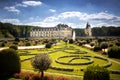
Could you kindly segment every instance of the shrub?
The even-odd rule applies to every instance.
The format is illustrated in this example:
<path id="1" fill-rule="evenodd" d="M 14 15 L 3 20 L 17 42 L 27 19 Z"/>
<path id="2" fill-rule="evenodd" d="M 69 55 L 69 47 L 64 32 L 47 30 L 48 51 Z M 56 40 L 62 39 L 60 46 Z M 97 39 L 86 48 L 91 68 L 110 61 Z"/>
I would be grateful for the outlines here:
<path id="1" fill-rule="evenodd" d="M 18 50 L 18 46 L 14 45 L 13 45 L 8 48 L 11 48 L 15 50 Z"/>
<path id="2" fill-rule="evenodd" d="M 52 44 L 51 43 L 47 43 L 45 46 L 45 48 L 51 48 Z"/>
<path id="3" fill-rule="evenodd" d="M 108 57 L 115 58 L 120 58 L 120 47 L 116 46 L 112 46 L 114 47 L 110 47 L 108 50 Z"/>
<path id="4" fill-rule="evenodd" d="M 101 47 L 97 46 L 96 46 L 92 49 L 95 51 L 100 51 L 101 49 Z"/>
<path id="5" fill-rule="evenodd" d="M 108 47 L 108 43 L 104 42 L 103 41 L 100 45 L 101 48 L 104 49 Z"/>
<path id="6" fill-rule="evenodd" d="M 30 42 L 28 42 L 27 41 L 26 46 L 31 46 Z"/>
<path id="7" fill-rule="evenodd" d="M 5 77 L 7 77 L 11 76 L 15 73 L 19 73 L 20 71 L 21 64 L 20 63 L 20 58 L 16 51 L 13 49 L 5 49 L 1 51 L 0 52 L 0 76 Z"/>
<path id="8" fill-rule="evenodd" d="M 2 42 L 1 45 L 1 47 L 5 47 L 5 42 Z"/>
<path id="9" fill-rule="evenodd" d="M 106 54 L 105 49 L 108 48 L 108 43 L 106 42 L 102 42 L 100 45 L 101 49 L 104 49 L 104 54 L 105 52 Z"/>
<path id="10" fill-rule="evenodd" d="M 18 45 L 18 42 L 16 41 L 14 41 L 13 44 Z"/>
<path id="11" fill-rule="evenodd" d="M 92 47 L 96 44 L 93 42 L 91 42 L 90 45 Z"/>
<path id="12" fill-rule="evenodd" d="M 14 38 L 16 39 L 13 41 L 18 42 L 20 41 L 19 38 Z"/>
<path id="13" fill-rule="evenodd" d="M 118 46 L 120 46 L 120 42 L 118 42 L 114 43 Z"/>
<path id="14" fill-rule="evenodd" d="M 88 66 L 84 73 L 84 80 L 110 80 L 110 78 L 109 71 L 105 68 L 98 66 L 99 65 L 95 66 L 94 65 L 92 66 Z"/>
<path id="15" fill-rule="evenodd" d="M 73 39 L 70 39 L 69 42 L 71 44 L 75 43 L 74 42 Z"/>

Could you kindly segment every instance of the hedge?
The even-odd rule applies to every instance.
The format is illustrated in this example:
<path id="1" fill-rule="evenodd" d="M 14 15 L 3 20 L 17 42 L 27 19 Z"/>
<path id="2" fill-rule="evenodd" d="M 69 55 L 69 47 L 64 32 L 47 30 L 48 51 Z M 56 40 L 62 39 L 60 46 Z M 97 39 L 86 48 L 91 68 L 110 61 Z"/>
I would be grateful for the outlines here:
<path id="1" fill-rule="evenodd" d="M 84 79 L 82 80 L 110 80 L 110 76 L 109 71 L 105 68 L 98 66 L 99 65 L 95 66 L 94 65 L 92 66 L 88 66 L 84 73 Z"/>
<path id="2" fill-rule="evenodd" d="M 103 60 L 107 61 L 107 64 L 103 65 L 104 68 L 110 67 L 112 65 L 111 61 L 108 60 L 108 59 L 98 56 L 94 56 L 94 58 L 102 59 Z"/>
<path id="3" fill-rule="evenodd" d="M 50 68 L 52 69 L 64 71 L 70 71 L 70 72 L 75 70 L 71 68 L 63 68 L 57 67 L 53 66 L 55 67 L 51 66 Z"/>
<path id="4" fill-rule="evenodd" d="M 55 62 L 60 63 L 58 64 L 71 65 L 85 65 L 90 64 L 94 62 L 93 59 L 92 59 L 88 57 L 82 57 L 80 58 L 79 55 L 73 55 L 69 56 L 62 56 L 56 59 Z M 78 59 L 79 58 L 80 59 L 85 59 L 90 60 L 88 62 L 84 62 L 76 63 L 69 63 L 73 60 L 77 58 Z M 61 58 L 66 58 L 67 57 L 75 57 L 71 59 L 67 62 L 62 62 L 58 60 Z"/>
<path id="5" fill-rule="evenodd" d="M 112 46 L 114 47 L 110 47 L 108 50 L 108 57 L 115 58 L 120 58 L 120 47 L 116 46 Z"/>
<path id="6" fill-rule="evenodd" d="M 1 51 L 0 52 L 0 76 L 3 77 L 7 77 L 11 76 L 15 73 L 19 73 L 21 69 L 20 70 L 21 67 L 20 58 L 18 54 L 16 53 L 18 52 L 13 49 L 5 49 Z"/>

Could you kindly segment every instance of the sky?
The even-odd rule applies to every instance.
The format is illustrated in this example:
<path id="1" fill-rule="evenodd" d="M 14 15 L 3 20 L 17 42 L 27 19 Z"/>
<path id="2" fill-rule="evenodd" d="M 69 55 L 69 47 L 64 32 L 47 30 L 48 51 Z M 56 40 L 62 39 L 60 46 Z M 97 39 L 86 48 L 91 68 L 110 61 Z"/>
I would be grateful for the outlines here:
<path id="1" fill-rule="evenodd" d="M 0 0 L 0 22 L 6 23 L 10 23 L 18 25 L 28 25 L 46 27 L 53 27 L 60 23 L 63 24 L 67 24 L 67 25 L 72 27 L 73 28 L 85 28 L 86 26 L 86 24 L 88 21 L 91 26 L 92 27 L 111 26 L 120 26 L 120 0 Z"/>

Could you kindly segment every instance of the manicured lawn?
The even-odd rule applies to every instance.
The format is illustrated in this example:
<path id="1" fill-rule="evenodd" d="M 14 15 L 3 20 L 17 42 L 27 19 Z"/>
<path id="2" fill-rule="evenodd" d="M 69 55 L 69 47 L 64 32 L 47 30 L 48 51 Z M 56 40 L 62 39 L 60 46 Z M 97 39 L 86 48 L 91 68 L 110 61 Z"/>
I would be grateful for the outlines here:
<path id="1" fill-rule="evenodd" d="M 19 57 L 21 58 L 21 60 L 35 56 L 36 54 L 49 53 L 49 52 L 56 51 L 50 54 L 49 55 L 52 60 L 52 62 L 51 66 L 59 68 L 67 68 L 65 69 L 69 68 L 74 70 L 72 71 L 64 71 L 60 70 L 48 69 L 47 72 L 51 72 L 51 74 L 54 73 L 66 74 L 71 75 L 83 76 L 84 72 L 80 70 L 82 69 L 86 69 L 87 66 L 91 65 L 95 64 L 93 65 L 98 65 L 102 66 L 108 63 L 107 62 L 107 61 L 101 59 L 95 58 L 93 57 L 98 53 L 91 51 L 93 50 L 91 50 L 81 47 L 71 44 L 67 44 L 67 49 L 66 46 L 64 43 L 59 44 L 61 45 L 55 46 L 53 48 L 40 50 L 26 50 L 30 53 L 27 54 L 35 54 L 35 55 L 31 55 L 23 56 Z M 90 59 L 91 57 L 94 61 L 93 63 L 84 65 L 67 65 L 56 63 L 58 62 L 54 61 L 60 57 L 65 56 L 69 56 L 72 55 L 79 55 L 79 58 L 86 56 L 90 56 Z M 21 63 L 21 68 L 23 69 L 30 70 L 34 70 L 31 65 L 31 61 L 29 60 L 27 60 Z M 120 70 L 120 65 L 116 63 L 112 62 L 112 66 L 108 67 L 108 69 L 119 70 Z M 77 59 L 73 60 L 69 63 L 73 63 L 86 62 L 90 60 L 82 59 Z M 68 60 L 70 60 L 74 57 L 68 57 L 64 58 L 60 58 L 59 61 L 63 62 L 67 62 L 66 63 L 70 61 Z M 69 54 L 76 51 L 77 50 L 84 51 L 88 52 L 85 54 Z M 111 74 L 111 78 L 113 78 L 118 77 L 114 80 L 118 80 L 119 79 L 116 79 L 120 77 L 120 75 L 117 75 Z M 81 76 L 80 78 L 73 76 L 73 79 L 76 80 L 82 80 Z M 49 74 L 47 73 L 46 73 L 47 75 Z M 72 49 L 71 47 L 72 45 Z"/>

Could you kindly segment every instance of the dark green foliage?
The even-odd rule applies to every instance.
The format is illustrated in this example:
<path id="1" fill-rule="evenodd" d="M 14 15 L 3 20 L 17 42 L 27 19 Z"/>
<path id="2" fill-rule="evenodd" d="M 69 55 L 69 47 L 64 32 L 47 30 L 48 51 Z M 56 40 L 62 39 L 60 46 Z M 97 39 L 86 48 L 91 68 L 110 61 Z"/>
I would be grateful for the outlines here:
<path id="1" fill-rule="evenodd" d="M 118 46 L 120 46 L 120 42 L 118 42 L 114 43 Z"/>
<path id="2" fill-rule="evenodd" d="M 72 29 L 76 32 L 76 36 L 85 36 L 85 34 L 84 29 L 76 28 L 77 29 Z"/>
<path id="3" fill-rule="evenodd" d="M 84 80 L 110 80 L 110 78 L 109 71 L 105 68 L 98 66 L 99 65 L 95 66 L 94 65 L 92 66 L 88 66 L 84 73 Z"/>
<path id="4" fill-rule="evenodd" d="M 73 39 L 70 39 L 69 42 L 71 44 L 75 43 L 74 42 Z"/>
<path id="5" fill-rule="evenodd" d="M 25 26 L 21 25 L 17 26 L 19 25 L 15 25 L 8 23 L 1 23 L 0 21 L 0 33 L 3 35 L 0 35 L 0 37 L 1 37 L 5 38 L 3 37 L 7 38 L 20 37 L 29 37 L 30 31 L 32 27 L 33 26 L 29 27 L 31 26 Z"/>
<path id="6" fill-rule="evenodd" d="M 109 27 L 103 26 L 101 27 L 96 27 L 92 28 L 92 35 L 95 36 L 120 36 L 120 27 L 108 26 Z"/>
<path id="7" fill-rule="evenodd" d="M 97 46 L 96 46 L 92 49 L 95 51 L 100 51 L 101 49 L 101 47 Z"/>
<path id="8" fill-rule="evenodd" d="M 120 47 L 116 46 L 112 46 L 114 47 L 110 47 L 108 50 L 108 57 L 116 58 L 120 58 Z"/>
<path id="9" fill-rule="evenodd" d="M 41 77 L 45 76 L 44 75 L 43 71 L 47 70 L 50 66 L 52 61 L 51 60 L 47 54 L 39 54 L 41 55 L 37 55 L 33 58 L 35 59 L 32 59 L 31 63 L 34 68 L 39 70 L 40 73 L 41 71 Z"/>
<path id="10" fill-rule="evenodd" d="M 13 74 L 21 72 L 20 71 L 21 67 L 20 58 L 16 51 L 13 49 L 5 49 L 1 51 L 0 52 L 0 76 L 3 77 L 8 77 L 13 76 Z"/>
<path id="11" fill-rule="evenodd" d="M 92 42 L 90 44 L 91 48 L 92 47 L 96 44 Z"/>
<path id="12" fill-rule="evenodd" d="M 47 43 L 45 46 L 45 48 L 51 48 L 52 44 L 51 43 Z"/>
<path id="13" fill-rule="evenodd" d="M 14 41 L 13 44 L 18 45 L 18 42 L 16 41 Z"/>
<path id="14" fill-rule="evenodd" d="M 28 42 L 27 41 L 26 46 L 31 46 L 31 44 L 32 43 Z"/>
<path id="15" fill-rule="evenodd" d="M 102 49 L 106 49 L 108 47 L 108 43 L 106 42 L 102 42 L 100 45 Z"/>
<path id="16" fill-rule="evenodd" d="M 20 41 L 19 38 L 15 38 L 15 40 L 13 41 L 19 42 Z"/>
<path id="17" fill-rule="evenodd" d="M 5 47 L 5 42 L 2 42 L 1 45 L 1 47 Z"/>
<path id="18" fill-rule="evenodd" d="M 8 48 L 11 48 L 15 50 L 18 50 L 18 46 L 14 45 L 13 45 Z"/>

